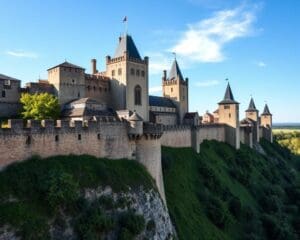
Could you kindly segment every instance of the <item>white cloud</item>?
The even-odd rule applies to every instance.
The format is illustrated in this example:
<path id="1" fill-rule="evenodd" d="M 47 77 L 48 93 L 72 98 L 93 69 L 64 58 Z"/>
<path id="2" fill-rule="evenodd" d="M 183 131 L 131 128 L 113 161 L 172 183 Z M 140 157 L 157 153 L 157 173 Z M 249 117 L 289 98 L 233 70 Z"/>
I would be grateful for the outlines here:
<path id="1" fill-rule="evenodd" d="M 157 93 L 162 91 L 162 86 L 154 86 L 149 88 L 149 93 Z"/>
<path id="2" fill-rule="evenodd" d="M 265 62 L 261 61 L 260 61 L 256 63 L 258 65 L 256 66 L 262 67 L 262 68 L 267 66 L 267 64 Z"/>
<path id="3" fill-rule="evenodd" d="M 170 65 L 172 61 L 171 62 L 171 57 L 168 57 L 167 54 L 160 53 L 154 52 L 149 52 L 145 55 L 149 56 L 150 59 L 149 64 L 149 71 L 150 75 L 161 74 L 161 75 L 163 74 L 163 70 L 167 70 L 169 69 L 171 65 Z"/>
<path id="4" fill-rule="evenodd" d="M 25 58 L 36 58 L 39 56 L 36 53 L 32 52 L 25 51 L 21 50 L 10 50 L 6 52 L 6 54 L 14 57 Z"/>
<path id="5" fill-rule="evenodd" d="M 221 81 L 215 80 L 209 80 L 207 81 L 197 82 L 196 81 L 195 86 L 200 87 L 208 87 L 215 86 L 221 83 L 219 82 Z"/>
<path id="6" fill-rule="evenodd" d="M 249 36 L 254 32 L 253 25 L 255 18 L 256 8 L 251 9 L 247 9 L 243 6 L 234 9 L 218 11 L 214 13 L 212 17 L 199 21 L 199 22 L 188 25 L 188 29 L 184 32 L 178 42 L 174 46 L 170 48 L 170 51 L 174 52 L 188 60 L 200 62 L 219 62 L 224 60 L 225 58 L 223 51 L 223 47 L 230 42 L 236 39 Z"/>

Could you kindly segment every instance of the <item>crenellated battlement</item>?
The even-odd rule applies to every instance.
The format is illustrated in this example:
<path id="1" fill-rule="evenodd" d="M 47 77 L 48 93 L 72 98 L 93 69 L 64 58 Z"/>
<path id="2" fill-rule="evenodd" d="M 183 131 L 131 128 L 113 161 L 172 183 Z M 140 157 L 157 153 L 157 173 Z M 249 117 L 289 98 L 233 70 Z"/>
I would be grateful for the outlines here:
<path id="1" fill-rule="evenodd" d="M 21 134 L 23 133 L 42 134 L 54 132 L 66 133 L 74 131 L 78 132 L 85 131 L 90 131 L 90 132 L 98 130 L 98 131 L 104 128 L 127 127 L 127 122 L 122 122 L 118 120 L 114 117 L 102 117 L 95 121 L 79 121 L 57 120 L 58 121 L 50 120 L 27 120 L 27 121 L 20 119 L 12 119 L 8 120 L 7 127 L 0 127 L 0 135 L 11 134 Z"/>
<path id="2" fill-rule="evenodd" d="M 192 127 L 189 125 L 164 125 L 163 128 L 164 131 L 178 131 L 191 130 Z"/>

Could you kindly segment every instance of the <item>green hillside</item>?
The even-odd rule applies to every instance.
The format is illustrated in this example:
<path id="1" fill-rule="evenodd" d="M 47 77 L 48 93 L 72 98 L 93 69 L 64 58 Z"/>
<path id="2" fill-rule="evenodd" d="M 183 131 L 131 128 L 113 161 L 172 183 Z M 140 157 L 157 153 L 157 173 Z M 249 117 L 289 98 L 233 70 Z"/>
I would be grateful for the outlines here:
<path id="1" fill-rule="evenodd" d="M 276 144 L 271 144 L 265 141 L 261 143 L 267 155 L 261 155 L 246 146 L 242 146 L 238 152 L 226 144 L 213 141 L 205 141 L 201 146 L 201 153 L 197 154 L 191 148 L 163 148 L 163 164 L 165 188 L 168 206 L 172 219 L 180 239 L 247 239 L 300 239 L 300 159 L 291 155 L 289 151 Z"/>
<path id="2" fill-rule="evenodd" d="M 62 231 L 72 228 L 80 239 L 99 239 L 107 233 L 115 231 L 117 239 L 134 239 L 145 227 L 145 222 L 143 216 L 137 214 L 130 209 L 131 201 L 124 193 L 142 189 L 146 190 L 155 189 L 153 180 L 143 166 L 134 161 L 126 160 L 117 160 L 99 159 L 89 156 L 69 156 L 61 156 L 44 159 L 34 158 L 23 162 L 12 164 L 0 173 L 0 239 L 12 239 L 3 237 L 5 225 L 23 239 L 50 239 L 50 228 Z M 117 199 L 111 197 L 101 196 L 93 201 L 88 201 L 83 195 L 84 190 L 90 189 L 96 192 L 98 188 L 110 186 L 114 193 L 120 193 Z M 51 239 L 64 239 L 61 235 Z"/>

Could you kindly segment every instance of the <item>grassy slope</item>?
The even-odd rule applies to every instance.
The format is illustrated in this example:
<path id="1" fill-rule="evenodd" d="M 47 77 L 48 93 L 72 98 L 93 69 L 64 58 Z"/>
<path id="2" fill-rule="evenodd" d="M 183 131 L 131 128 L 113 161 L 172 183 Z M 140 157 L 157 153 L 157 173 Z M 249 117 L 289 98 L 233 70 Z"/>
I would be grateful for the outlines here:
<path id="1" fill-rule="evenodd" d="M 175 149 L 171 148 L 163 148 L 163 164 L 166 195 L 169 209 L 180 239 L 285 239 L 296 239 L 295 229 L 299 220 L 300 199 L 299 174 L 300 167 L 298 163 L 298 171 L 294 170 L 295 161 L 287 151 L 276 145 L 263 142 L 262 143 L 268 154 L 267 158 L 242 145 L 240 152 L 225 144 L 212 141 L 206 141 L 201 146 L 201 154 L 196 154 L 192 149 L 186 148 Z M 288 198 L 286 192 L 291 188 L 294 195 Z M 296 186 L 298 180 L 298 189 Z"/>
<path id="2" fill-rule="evenodd" d="M 109 185 L 116 192 L 125 191 L 130 187 L 134 189 L 142 186 L 146 189 L 152 188 L 154 184 L 153 180 L 143 166 L 134 161 L 126 160 L 125 159 L 119 160 L 98 159 L 94 157 L 84 155 L 82 156 L 65 156 L 53 157 L 45 159 L 34 158 L 30 160 L 11 165 L 0 173 L 0 226 L 7 224 L 13 226 L 19 230 L 24 239 L 45 239 L 49 238 L 48 232 L 49 228 L 48 224 L 49 220 L 55 219 L 60 220 L 60 209 L 64 209 L 65 213 L 71 216 L 80 216 L 87 208 L 78 193 L 83 189 L 88 188 L 95 188 L 99 186 L 103 187 Z M 97 220 L 105 222 L 102 224 L 104 229 L 109 227 L 109 221 L 102 215 L 97 216 Z"/>

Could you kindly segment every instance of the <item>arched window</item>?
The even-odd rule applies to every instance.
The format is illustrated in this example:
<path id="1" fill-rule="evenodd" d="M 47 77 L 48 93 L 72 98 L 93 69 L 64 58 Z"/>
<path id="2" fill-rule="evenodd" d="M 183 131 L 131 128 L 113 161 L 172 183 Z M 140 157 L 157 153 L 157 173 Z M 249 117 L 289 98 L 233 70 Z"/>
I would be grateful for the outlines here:
<path id="1" fill-rule="evenodd" d="M 135 105 L 139 105 L 143 104 L 141 102 L 141 92 L 142 90 L 140 86 L 138 84 L 136 87 L 135 85 L 134 92 L 134 99 Z"/>

